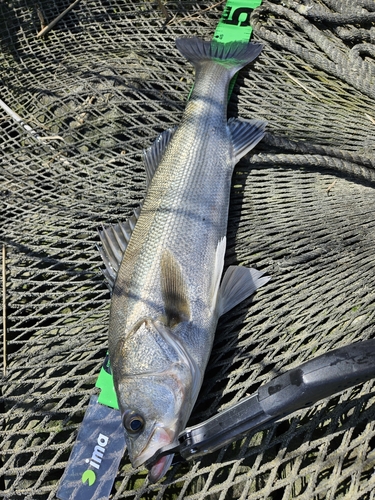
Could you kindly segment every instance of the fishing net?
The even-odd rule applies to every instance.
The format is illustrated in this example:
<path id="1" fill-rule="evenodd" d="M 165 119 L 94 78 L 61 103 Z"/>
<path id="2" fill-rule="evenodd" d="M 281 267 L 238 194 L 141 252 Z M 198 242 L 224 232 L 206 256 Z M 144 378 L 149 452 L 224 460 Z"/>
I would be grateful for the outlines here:
<path id="1" fill-rule="evenodd" d="M 1 98 L 30 128 L 28 132 L 6 112 L 0 109 L 1 147 L 1 238 L 5 246 L 5 286 L 7 373 L 1 380 L 0 419 L 0 498 L 38 500 L 53 499 L 73 445 L 106 351 L 110 296 L 100 270 L 97 226 L 127 219 L 145 195 L 145 177 L 141 152 L 162 131 L 179 122 L 193 78 L 193 69 L 175 49 L 174 38 L 185 36 L 212 37 L 224 3 L 176 1 L 161 3 L 149 1 L 82 0 L 44 37 L 36 37 L 44 23 L 50 22 L 69 5 L 66 0 L 4 0 L 0 3 L 1 63 Z M 375 228 L 374 166 L 375 126 L 375 3 L 371 0 L 289 1 L 266 1 L 252 15 L 253 39 L 265 45 L 257 61 L 240 72 L 229 107 L 229 115 L 269 120 L 268 134 L 259 146 L 235 168 L 232 186 L 226 265 L 236 263 L 266 270 L 273 280 L 221 320 L 202 391 L 190 422 L 196 423 L 231 405 L 281 372 L 334 348 L 374 336 L 375 298 L 374 276 Z M 145 470 L 134 471 L 124 456 L 112 492 L 112 499 L 362 499 L 373 499 L 375 456 L 375 384 L 371 381 L 293 415 L 201 459 L 173 467 L 161 483 L 148 485 Z"/>

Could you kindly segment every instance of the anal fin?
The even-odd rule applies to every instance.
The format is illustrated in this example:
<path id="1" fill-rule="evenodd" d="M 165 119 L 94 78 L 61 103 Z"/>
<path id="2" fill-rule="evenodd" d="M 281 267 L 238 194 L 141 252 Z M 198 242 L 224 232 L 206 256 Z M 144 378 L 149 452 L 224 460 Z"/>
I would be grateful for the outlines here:
<path id="1" fill-rule="evenodd" d="M 236 163 L 253 148 L 254 148 L 263 137 L 265 133 L 265 129 L 267 122 L 260 120 L 246 120 L 238 118 L 230 118 L 228 121 L 228 125 L 232 141 L 235 163 Z"/>

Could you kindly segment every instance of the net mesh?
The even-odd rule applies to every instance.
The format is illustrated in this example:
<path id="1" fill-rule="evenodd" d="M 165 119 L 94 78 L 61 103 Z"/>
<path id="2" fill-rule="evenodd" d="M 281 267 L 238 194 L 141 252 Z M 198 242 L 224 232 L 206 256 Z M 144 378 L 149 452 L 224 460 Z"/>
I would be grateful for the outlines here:
<path id="1" fill-rule="evenodd" d="M 109 299 L 96 246 L 98 225 L 126 219 L 145 195 L 145 179 L 141 151 L 162 131 L 179 122 L 193 78 L 193 68 L 176 52 L 173 39 L 182 36 L 212 37 L 224 3 L 179 1 L 165 3 L 168 19 L 155 1 L 82 0 L 45 38 L 35 38 L 44 23 L 52 20 L 68 6 L 67 0 L 4 1 L 0 2 L 1 64 L 1 98 L 34 132 L 28 132 L 4 111 L 0 109 L 1 145 L 1 238 L 6 247 L 5 261 L 7 328 L 7 373 L 1 380 L 0 417 L 0 498 L 41 500 L 54 498 L 106 352 Z M 276 375 L 330 349 L 372 337 L 375 312 L 374 268 L 375 237 L 374 158 L 375 4 L 369 0 L 332 0 L 266 2 L 252 14 L 253 39 L 265 45 L 258 60 L 240 73 L 229 108 L 229 114 L 269 120 L 268 133 L 257 149 L 237 166 L 233 177 L 226 264 L 252 265 L 272 275 L 272 282 L 221 320 L 205 381 L 190 423 L 196 423 L 233 404 Z M 134 471 L 124 456 L 110 498 L 157 499 L 374 499 L 375 435 L 374 383 L 370 381 L 295 414 L 197 461 L 174 466 L 160 484 L 148 485 L 145 470 Z"/>

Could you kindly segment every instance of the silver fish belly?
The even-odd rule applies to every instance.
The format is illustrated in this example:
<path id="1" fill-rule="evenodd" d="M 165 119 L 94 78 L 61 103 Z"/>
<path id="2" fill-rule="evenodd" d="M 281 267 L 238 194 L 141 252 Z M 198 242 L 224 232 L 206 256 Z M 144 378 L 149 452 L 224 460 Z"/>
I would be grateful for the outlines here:
<path id="1" fill-rule="evenodd" d="M 103 229 L 100 233 L 103 246 L 100 250 L 106 266 L 105 272 L 112 287 L 109 333 L 109 350 L 116 392 L 122 416 L 129 455 L 134 467 L 141 465 L 162 447 L 174 442 L 185 427 L 199 392 L 211 350 L 218 318 L 254 292 L 269 279 L 262 272 L 243 267 L 230 266 L 222 279 L 225 251 L 231 176 L 236 163 L 262 139 L 266 123 L 258 120 L 226 119 L 227 96 L 230 79 L 239 69 L 253 60 L 262 51 L 259 44 L 205 42 L 194 38 L 176 40 L 177 49 L 196 67 L 196 77 L 194 89 L 178 128 L 165 131 L 144 154 L 147 177 L 147 193 L 141 209 L 127 222 Z M 164 475 L 171 462 L 171 456 L 162 458 L 151 467 L 150 478 L 154 482 Z"/>

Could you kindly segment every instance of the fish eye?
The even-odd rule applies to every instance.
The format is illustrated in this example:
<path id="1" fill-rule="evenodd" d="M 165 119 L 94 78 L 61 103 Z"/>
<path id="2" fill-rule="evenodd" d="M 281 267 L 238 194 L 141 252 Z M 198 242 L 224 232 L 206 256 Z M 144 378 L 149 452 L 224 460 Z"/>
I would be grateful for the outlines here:
<path id="1" fill-rule="evenodd" d="M 138 433 L 143 430 L 145 424 L 144 419 L 141 415 L 136 413 L 137 412 L 130 411 L 126 411 L 123 417 L 123 424 L 126 430 L 130 433 L 134 434 Z"/>

